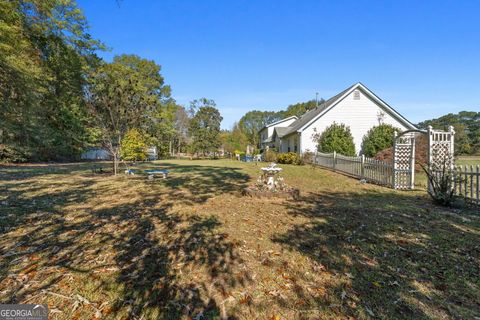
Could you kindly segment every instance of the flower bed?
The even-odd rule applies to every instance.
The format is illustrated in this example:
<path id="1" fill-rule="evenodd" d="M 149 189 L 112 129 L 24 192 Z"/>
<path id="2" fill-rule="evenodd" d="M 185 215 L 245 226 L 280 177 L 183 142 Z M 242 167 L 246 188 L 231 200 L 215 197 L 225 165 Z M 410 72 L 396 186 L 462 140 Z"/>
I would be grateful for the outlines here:
<path id="1" fill-rule="evenodd" d="M 248 188 L 244 188 L 242 194 L 245 196 L 247 196 L 259 198 L 284 198 L 289 199 L 298 200 L 300 196 L 299 189 L 291 188 L 283 190 L 277 190 L 273 191 L 264 189 L 259 189 L 255 187 L 246 187 Z"/>

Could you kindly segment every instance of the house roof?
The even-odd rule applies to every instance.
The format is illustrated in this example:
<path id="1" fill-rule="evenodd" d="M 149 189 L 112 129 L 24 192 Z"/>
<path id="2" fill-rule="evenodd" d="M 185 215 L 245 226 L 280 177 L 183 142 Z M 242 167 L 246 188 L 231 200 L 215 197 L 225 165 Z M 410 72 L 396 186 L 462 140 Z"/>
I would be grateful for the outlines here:
<path id="1" fill-rule="evenodd" d="M 317 107 L 309 111 L 304 114 L 296 121 L 291 124 L 288 128 L 288 132 L 284 132 L 284 136 L 288 135 L 299 130 L 307 124 L 317 116 L 325 110 L 335 102 L 343 95 L 356 85 L 354 85 L 332 97 Z"/>
<path id="2" fill-rule="evenodd" d="M 282 138 L 287 133 L 290 131 L 290 127 L 275 127 L 274 130 L 274 134 L 276 133 L 279 138 Z"/>
<path id="3" fill-rule="evenodd" d="M 339 102 L 352 91 L 358 88 L 362 89 L 363 92 L 371 97 L 375 100 L 387 111 L 397 118 L 402 122 L 408 127 L 412 129 L 417 128 L 410 122 L 395 110 L 382 100 L 366 87 L 359 82 L 351 86 L 334 96 L 329 99 L 317 107 L 307 112 L 289 126 L 287 131 L 283 133 L 283 137 L 290 135 L 296 132 L 300 132 L 307 127 L 326 112 Z"/>
<path id="4" fill-rule="evenodd" d="M 291 116 L 280 120 L 266 125 L 259 130 L 259 132 L 269 127 L 271 127 L 281 123 L 287 121 L 291 119 L 297 119 L 298 121 L 298 117 L 296 116 Z"/>

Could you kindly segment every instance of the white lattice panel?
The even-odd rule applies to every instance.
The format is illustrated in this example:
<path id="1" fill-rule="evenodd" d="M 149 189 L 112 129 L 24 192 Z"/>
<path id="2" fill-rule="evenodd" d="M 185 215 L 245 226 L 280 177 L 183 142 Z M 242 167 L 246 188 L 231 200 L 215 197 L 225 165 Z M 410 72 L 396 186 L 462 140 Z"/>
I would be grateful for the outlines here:
<path id="1" fill-rule="evenodd" d="M 412 168 L 412 164 L 414 156 L 415 137 L 415 133 L 407 133 L 395 138 L 394 151 L 394 188 L 399 189 L 408 189 L 412 188 L 413 173 Z"/>

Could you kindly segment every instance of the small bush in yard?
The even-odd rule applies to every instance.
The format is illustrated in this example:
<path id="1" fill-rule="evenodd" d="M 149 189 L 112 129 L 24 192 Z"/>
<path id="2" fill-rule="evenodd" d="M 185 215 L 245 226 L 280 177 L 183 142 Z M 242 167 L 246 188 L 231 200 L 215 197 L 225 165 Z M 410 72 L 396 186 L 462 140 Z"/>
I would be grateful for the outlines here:
<path id="1" fill-rule="evenodd" d="M 277 162 L 278 153 L 273 150 L 270 150 L 270 149 L 265 152 L 265 161 L 268 162 Z"/>
<path id="2" fill-rule="evenodd" d="M 282 153 L 277 156 L 277 162 L 283 164 L 293 164 L 298 165 L 302 164 L 302 160 L 299 154 L 298 154 L 294 152 L 290 152 L 286 153 Z"/>
<path id="3" fill-rule="evenodd" d="M 428 161 L 428 140 L 426 136 L 422 134 L 416 136 L 415 141 L 415 170 L 418 172 L 422 171 L 422 166 L 426 165 Z M 374 158 L 378 160 L 390 163 L 393 161 L 393 145 L 392 147 L 382 150 L 376 154 Z"/>
<path id="4" fill-rule="evenodd" d="M 455 202 L 458 197 L 455 195 L 455 191 L 453 187 L 453 183 L 460 183 L 463 181 L 458 178 L 453 170 L 450 165 L 453 161 L 453 158 L 449 157 L 445 157 L 444 161 L 441 163 L 436 163 L 432 164 L 430 170 L 426 165 L 422 166 L 427 176 L 430 186 L 427 190 L 434 202 L 440 205 L 447 206 L 452 206 Z"/>
<path id="5" fill-rule="evenodd" d="M 130 129 L 126 134 L 121 143 L 121 156 L 124 160 L 129 161 L 142 161 L 146 160 L 147 156 L 147 145 L 145 137 L 139 130 L 135 129 Z"/>
<path id="6" fill-rule="evenodd" d="M 371 128 L 363 138 L 362 145 L 362 151 L 365 156 L 369 157 L 373 157 L 379 152 L 393 146 L 394 138 L 394 132 L 400 133 L 400 130 L 388 124 L 383 124 Z"/>
<path id="7" fill-rule="evenodd" d="M 353 141 L 353 137 L 351 133 L 350 128 L 344 124 L 338 124 L 334 122 L 331 126 L 327 127 L 321 134 L 317 133 L 313 135 L 313 139 L 318 143 L 318 151 L 325 153 L 333 153 L 334 151 L 340 154 L 348 156 L 355 156 L 355 146 Z"/>
<path id="8" fill-rule="evenodd" d="M 302 153 L 301 158 L 302 163 L 313 163 L 314 161 L 315 153 L 312 152 L 307 150 L 306 152 Z"/>

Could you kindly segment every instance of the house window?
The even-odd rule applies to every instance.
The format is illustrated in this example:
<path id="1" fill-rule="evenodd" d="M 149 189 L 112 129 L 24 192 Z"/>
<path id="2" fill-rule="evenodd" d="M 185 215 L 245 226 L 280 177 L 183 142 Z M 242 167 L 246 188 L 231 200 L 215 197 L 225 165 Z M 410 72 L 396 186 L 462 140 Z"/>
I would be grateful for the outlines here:
<path id="1" fill-rule="evenodd" d="M 356 100 L 360 100 L 360 94 L 359 90 L 355 90 L 353 94 L 353 99 Z"/>

